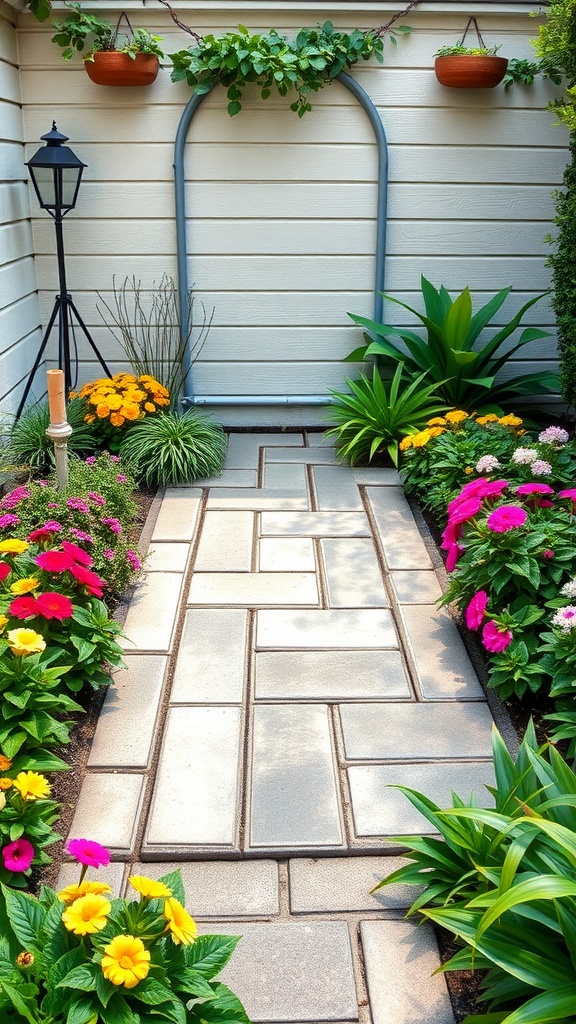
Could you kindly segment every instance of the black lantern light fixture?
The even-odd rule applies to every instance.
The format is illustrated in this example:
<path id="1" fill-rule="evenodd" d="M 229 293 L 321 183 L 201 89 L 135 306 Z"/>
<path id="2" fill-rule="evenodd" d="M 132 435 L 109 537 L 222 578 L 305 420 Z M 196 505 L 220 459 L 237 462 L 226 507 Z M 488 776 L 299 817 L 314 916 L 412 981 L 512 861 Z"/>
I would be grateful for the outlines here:
<path id="1" fill-rule="evenodd" d="M 62 225 L 64 216 L 75 207 L 83 171 L 86 166 L 65 144 L 69 138 L 59 132 L 53 120 L 51 131 L 41 137 L 45 143 L 26 164 L 29 170 L 32 183 L 41 208 L 45 209 L 54 220 L 55 225 L 59 283 L 59 290 L 46 331 L 16 414 L 17 419 L 23 410 L 37 370 L 42 360 L 51 331 L 57 318 L 59 337 L 58 365 L 64 372 L 65 391 L 67 396 L 72 387 L 70 336 L 74 331 L 73 315 L 107 375 L 111 374 L 88 331 L 67 289 Z"/>

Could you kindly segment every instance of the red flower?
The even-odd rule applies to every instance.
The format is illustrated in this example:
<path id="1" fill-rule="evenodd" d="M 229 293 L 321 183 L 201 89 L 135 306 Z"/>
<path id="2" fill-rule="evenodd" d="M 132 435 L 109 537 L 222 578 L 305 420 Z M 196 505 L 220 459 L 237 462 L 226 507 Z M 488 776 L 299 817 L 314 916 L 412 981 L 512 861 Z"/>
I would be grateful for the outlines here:
<path id="1" fill-rule="evenodd" d="M 61 621 L 73 615 L 73 605 L 69 598 L 56 592 L 46 592 L 48 593 L 39 594 L 35 602 L 37 609 L 37 613 L 48 619 L 57 619 Z"/>
<path id="2" fill-rule="evenodd" d="M 0 582 L 6 579 L 9 575 L 11 571 L 11 568 L 9 564 L 3 561 L 0 561 Z"/>
<path id="3" fill-rule="evenodd" d="M 34 560 L 37 565 L 49 572 L 60 572 L 72 569 L 75 564 L 74 560 L 71 555 L 63 551 L 51 550 L 39 554 Z"/>
<path id="4" fill-rule="evenodd" d="M 15 617 L 21 619 L 25 619 L 34 616 L 38 614 L 36 598 L 26 595 L 14 599 L 9 606 L 8 612 Z"/>
<path id="5" fill-rule="evenodd" d="M 70 569 L 71 574 L 75 577 L 78 582 L 87 587 L 89 593 L 98 597 L 103 597 L 103 588 L 107 585 L 105 581 L 99 577 L 96 573 L 80 565 L 73 565 Z"/>
<path id="6" fill-rule="evenodd" d="M 27 540 L 33 543 L 37 543 L 41 544 L 46 543 L 52 543 L 53 539 L 53 535 L 52 532 L 44 528 L 40 528 L 33 531 L 28 535 Z"/>
<path id="7" fill-rule="evenodd" d="M 67 541 L 62 541 L 62 547 L 65 552 L 73 558 L 74 562 L 86 567 L 90 567 L 93 563 L 92 557 L 83 549 L 74 543 Z"/>

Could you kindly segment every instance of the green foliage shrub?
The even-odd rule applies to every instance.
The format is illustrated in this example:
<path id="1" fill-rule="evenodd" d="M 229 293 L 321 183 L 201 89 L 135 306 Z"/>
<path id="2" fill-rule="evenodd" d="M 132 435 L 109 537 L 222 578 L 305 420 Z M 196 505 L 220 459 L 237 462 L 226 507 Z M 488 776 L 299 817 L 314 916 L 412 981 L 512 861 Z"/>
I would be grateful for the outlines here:
<path id="1" fill-rule="evenodd" d="M 121 456 L 137 477 L 149 486 L 165 486 L 183 484 L 218 475 L 223 468 L 227 446 L 227 437 L 221 425 L 204 415 L 193 410 L 182 413 L 171 411 L 134 423 L 120 446 Z"/>

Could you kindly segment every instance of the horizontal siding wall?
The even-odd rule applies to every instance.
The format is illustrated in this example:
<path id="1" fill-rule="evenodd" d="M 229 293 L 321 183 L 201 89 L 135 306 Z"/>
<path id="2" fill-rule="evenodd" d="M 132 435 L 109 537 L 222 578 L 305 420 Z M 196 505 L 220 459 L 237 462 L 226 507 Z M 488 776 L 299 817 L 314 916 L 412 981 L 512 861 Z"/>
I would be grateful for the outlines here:
<path id="1" fill-rule="evenodd" d="M 191 124 L 186 151 L 189 272 L 199 301 L 214 315 L 212 330 L 195 366 L 195 390 L 202 395 L 319 394 L 340 386 L 353 369 L 341 359 L 363 339 L 346 312 L 371 315 L 375 241 L 376 145 L 365 113 L 345 87 L 336 82 L 313 98 L 313 111 L 300 120 L 280 98 L 261 101 L 256 90 L 246 90 L 240 115 L 228 118 L 224 90 L 218 89 L 203 102 Z M 352 73 L 378 106 L 389 141 L 390 169 L 386 289 L 410 304 L 417 304 L 420 274 L 455 291 L 470 285 L 478 305 L 509 284 L 515 289 L 496 322 L 503 323 L 530 297 L 550 286 L 545 237 L 553 224 L 552 190 L 562 182 L 568 137 L 545 108 L 554 91 L 540 80 L 531 89 L 451 90 L 438 85 L 432 69 L 435 49 L 461 35 L 466 16 L 449 9 L 416 11 L 409 16 L 413 32 L 395 48 L 386 43 L 385 65 L 361 64 Z M 51 30 L 23 15 L 19 28 L 25 137 L 31 154 L 55 117 L 78 156 L 88 164 L 76 209 L 66 218 L 65 231 L 69 285 L 101 351 L 114 369 L 126 366 L 125 357 L 98 312 L 97 290 L 111 303 L 112 282 L 136 275 L 146 290 L 165 273 L 176 275 L 176 259 L 172 161 L 177 124 L 191 93 L 184 83 L 171 84 L 168 69 L 147 89 L 102 88 L 90 82 L 80 62 L 65 64 L 50 41 Z M 367 27 L 390 15 L 346 11 L 344 4 L 333 11 L 242 10 L 242 20 L 252 29 L 277 28 L 288 33 L 330 16 L 338 28 Z M 480 18 L 486 44 L 500 43 L 506 56 L 531 57 L 535 23 L 524 11 L 500 13 L 496 6 Z M 45 215 L 34 213 L 33 232 L 44 323 L 50 314 L 56 282 L 53 225 Z M 190 38 L 175 30 L 166 12 L 151 5 L 130 12 L 132 22 L 164 36 L 167 52 L 186 47 Z M 253 410 L 221 413 L 231 423 L 319 422 L 320 411 Z M 177 15 L 201 33 L 235 28 L 238 13 L 180 6 Z M 522 352 L 521 368 L 533 371 L 553 366 L 557 346 L 553 337 Z M 527 322 L 554 330 L 548 297 L 531 309 Z M 80 383 L 101 373 L 90 352 L 81 347 Z M 386 317 L 409 323 L 409 315 L 389 303 Z M 27 245 L 25 233 L 11 244 Z"/>
<path id="2" fill-rule="evenodd" d="M 20 87 L 18 67 L 18 43 L 14 11 L 0 1 L 0 409 L 3 415 L 15 412 L 40 343 L 40 315 L 33 255 L 33 243 L 27 190 Z M 42 392 L 42 382 L 39 378 L 37 394 Z"/>

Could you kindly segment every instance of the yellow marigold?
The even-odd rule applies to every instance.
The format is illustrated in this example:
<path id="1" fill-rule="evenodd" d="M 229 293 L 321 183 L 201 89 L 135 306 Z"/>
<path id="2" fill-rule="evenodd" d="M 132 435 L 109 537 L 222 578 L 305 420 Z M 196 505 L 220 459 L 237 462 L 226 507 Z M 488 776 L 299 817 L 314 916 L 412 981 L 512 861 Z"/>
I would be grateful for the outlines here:
<path id="1" fill-rule="evenodd" d="M 0 771 L 4 771 L 9 769 L 12 765 L 12 761 L 4 755 L 0 753 Z"/>
<path id="2" fill-rule="evenodd" d="M 464 473 L 467 475 L 471 475 L 473 472 L 473 468 L 469 466 L 467 466 L 466 468 L 465 466 Z"/>
<path id="3" fill-rule="evenodd" d="M 170 404 L 170 399 L 159 394 L 154 396 L 154 400 L 158 406 L 159 405 L 166 406 Z"/>
<path id="4" fill-rule="evenodd" d="M 110 414 L 110 410 L 107 404 L 101 402 L 96 408 L 96 414 L 99 419 L 104 419 L 108 418 Z"/>
<path id="5" fill-rule="evenodd" d="M 144 409 L 146 412 L 153 413 L 157 410 L 156 409 L 155 405 L 151 402 L 146 401 L 144 404 Z"/>
<path id="6" fill-rule="evenodd" d="M 145 948 L 141 939 L 130 935 L 121 934 L 116 936 L 104 949 L 104 955 L 101 962 L 102 970 L 105 978 L 115 985 L 122 986 L 128 989 L 133 988 L 146 977 L 149 971 L 150 953 Z"/>
<path id="7" fill-rule="evenodd" d="M 522 426 L 523 420 L 517 416 L 513 414 L 509 414 L 505 416 L 500 418 L 499 421 L 502 425 L 515 427 L 518 426 Z"/>
<path id="8" fill-rule="evenodd" d="M 427 425 L 431 427 L 434 426 L 444 426 L 446 423 L 446 419 L 443 417 L 434 417 L 428 421 L 427 420 Z"/>
<path id="9" fill-rule="evenodd" d="M 88 414 L 84 417 L 84 421 L 90 424 L 94 422 L 96 418 L 94 415 Z"/>
<path id="10" fill-rule="evenodd" d="M 106 926 L 108 915 L 112 909 L 109 901 L 100 895 L 90 893 L 75 900 L 62 914 L 62 921 L 67 929 L 77 935 L 95 934 Z"/>
<path id="11" fill-rule="evenodd" d="M 478 424 L 483 426 L 489 423 L 498 422 L 499 418 L 496 414 L 490 413 L 476 418 L 476 421 Z"/>
<path id="12" fill-rule="evenodd" d="M 84 879 L 82 882 L 70 885 L 61 890 L 57 895 L 60 900 L 66 903 L 70 903 L 86 895 L 98 895 L 102 896 L 112 892 L 111 887 L 105 883 L 101 882 Z"/>
<path id="13" fill-rule="evenodd" d="M 6 554 L 11 554 L 15 555 L 20 554 L 27 550 L 30 545 L 25 541 L 14 538 L 6 538 L 0 542 L 0 552 Z"/>
<path id="14" fill-rule="evenodd" d="M 134 403 L 130 404 L 123 404 L 120 411 L 123 416 L 127 419 L 131 421 L 138 419 L 140 415 L 140 410 L 137 404 Z"/>
<path id="15" fill-rule="evenodd" d="M 42 652 L 46 647 L 46 643 L 41 635 L 30 629 L 24 628 L 19 628 L 8 631 L 7 636 L 10 649 L 16 656 L 24 656 L 30 654 Z"/>
<path id="16" fill-rule="evenodd" d="M 193 943 L 197 935 L 197 930 L 195 922 L 182 905 L 175 898 L 171 897 L 166 900 L 164 906 L 164 915 L 168 922 L 166 930 L 170 931 L 172 939 L 174 943 L 187 945 Z"/>
<path id="17" fill-rule="evenodd" d="M 162 883 L 162 882 L 150 879 L 144 876 L 137 875 L 129 876 L 129 881 L 133 888 L 145 898 L 167 898 L 172 896 L 172 890 Z"/>
<path id="18" fill-rule="evenodd" d="M 431 438 L 431 434 L 429 430 L 426 429 L 412 436 L 412 446 L 415 448 L 419 448 L 424 447 L 428 443 Z"/>
<path id="19" fill-rule="evenodd" d="M 13 783 L 13 779 L 7 778 L 0 778 L 0 791 L 6 791 L 12 787 Z"/>
<path id="20" fill-rule="evenodd" d="M 122 399 L 119 395 L 115 394 L 110 394 L 107 398 L 107 405 L 111 411 L 116 411 L 121 408 L 122 403 Z"/>
<path id="21" fill-rule="evenodd" d="M 51 794 L 51 786 L 47 779 L 42 775 L 33 771 L 23 771 L 18 774 L 13 782 L 14 788 L 18 790 L 23 799 L 27 801 L 46 798 Z"/>
<path id="22" fill-rule="evenodd" d="M 143 391 L 137 388 L 135 389 L 131 389 L 127 392 L 125 397 L 127 397 L 129 401 L 134 401 L 132 402 L 138 403 L 144 399 L 147 398 L 147 394 Z"/>
<path id="23" fill-rule="evenodd" d="M 32 578 L 23 578 L 16 581 L 10 585 L 11 592 L 15 594 L 22 595 L 29 593 L 41 586 L 39 580 Z"/>
<path id="24" fill-rule="evenodd" d="M 446 432 L 446 430 L 444 427 L 436 426 L 428 428 L 428 432 L 431 438 L 438 436 Z"/>
<path id="25" fill-rule="evenodd" d="M 4 615 L 0 615 L 0 633 L 4 628 L 7 623 L 8 623 L 9 619 L 8 617 Z"/>
<path id="26" fill-rule="evenodd" d="M 112 412 L 110 415 L 110 421 L 111 425 L 116 427 L 120 427 L 124 424 L 125 420 L 124 416 L 123 416 L 118 412 Z"/>
<path id="27" fill-rule="evenodd" d="M 445 414 L 445 419 L 447 423 L 453 424 L 457 424 L 462 422 L 468 418 L 468 414 L 462 410 L 453 410 Z"/>
<path id="28" fill-rule="evenodd" d="M 412 443 L 413 435 L 407 435 L 401 440 L 399 444 L 399 448 L 401 451 L 405 451 L 411 447 Z"/>

